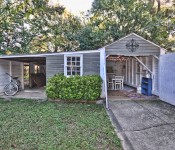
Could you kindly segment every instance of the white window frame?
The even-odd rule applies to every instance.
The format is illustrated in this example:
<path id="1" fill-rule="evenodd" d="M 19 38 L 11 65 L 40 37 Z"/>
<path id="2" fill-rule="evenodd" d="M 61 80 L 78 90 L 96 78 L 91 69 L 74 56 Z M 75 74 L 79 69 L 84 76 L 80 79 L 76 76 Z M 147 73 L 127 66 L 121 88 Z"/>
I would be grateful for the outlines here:
<path id="1" fill-rule="evenodd" d="M 65 76 L 69 77 L 71 75 L 67 75 L 67 57 L 80 57 L 80 76 L 84 75 L 83 74 L 83 54 L 73 54 L 71 55 L 64 55 L 64 76 Z"/>

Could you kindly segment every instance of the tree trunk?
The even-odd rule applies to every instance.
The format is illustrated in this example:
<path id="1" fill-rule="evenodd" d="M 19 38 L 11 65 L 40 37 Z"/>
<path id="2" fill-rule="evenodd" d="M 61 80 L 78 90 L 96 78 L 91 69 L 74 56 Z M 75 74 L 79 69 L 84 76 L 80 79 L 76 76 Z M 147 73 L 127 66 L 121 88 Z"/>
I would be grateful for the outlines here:
<path id="1" fill-rule="evenodd" d="M 160 0 L 157 0 L 158 5 L 157 10 L 158 13 L 160 10 L 161 3 Z"/>

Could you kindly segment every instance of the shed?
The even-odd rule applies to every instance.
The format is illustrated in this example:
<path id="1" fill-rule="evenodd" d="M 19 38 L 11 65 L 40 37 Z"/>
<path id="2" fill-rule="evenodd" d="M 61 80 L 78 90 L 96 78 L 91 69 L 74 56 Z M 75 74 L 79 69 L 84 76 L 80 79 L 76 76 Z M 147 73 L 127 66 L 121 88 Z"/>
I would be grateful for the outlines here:
<path id="1" fill-rule="evenodd" d="M 64 76 L 77 75 L 85 75 L 100 74 L 100 51 L 98 50 L 90 50 L 86 51 L 81 51 L 65 52 L 53 53 L 35 54 L 13 55 L 4 55 L 0 56 L 0 93 L 4 92 L 3 91 L 4 86 L 8 84 L 10 82 L 10 78 L 9 77 L 6 73 L 7 73 L 14 77 L 18 77 L 22 84 L 23 89 L 28 88 L 26 89 L 31 88 L 36 84 L 36 86 L 44 85 L 39 82 L 43 82 L 43 79 L 47 81 L 48 79 L 56 74 L 60 73 L 66 75 Z M 28 76 L 26 80 L 25 74 L 27 68 Z M 45 77 L 45 79 L 41 75 L 42 73 Z M 25 82 L 28 82 L 28 85 L 26 86 Z"/>
<path id="2" fill-rule="evenodd" d="M 45 79 L 46 81 L 51 77 L 58 73 L 62 73 L 66 76 L 77 75 L 89 75 L 96 74 L 101 75 L 103 80 L 102 93 L 101 97 L 106 97 L 107 101 L 107 82 L 106 82 L 108 75 L 115 73 L 115 74 L 124 76 L 124 83 L 135 88 L 140 87 L 142 77 L 148 77 L 153 80 L 152 87 L 152 94 L 159 95 L 159 59 L 160 55 L 165 54 L 165 50 L 159 46 L 153 43 L 134 33 L 132 33 L 110 44 L 105 46 L 98 50 L 73 51 L 69 52 L 52 53 L 24 55 L 4 55 L 0 56 L 0 92 L 2 92 L 4 87 L 10 80 L 5 74 L 6 72 L 13 76 L 18 76 L 22 83 L 23 90 L 25 87 L 25 70 L 27 67 L 29 74 L 29 86 L 33 83 L 30 77 L 30 73 L 35 74 L 41 73 L 45 75 Z"/>
<path id="3" fill-rule="evenodd" d="M 134 33 L 132 33 L 128 35 L 108 45 L 107 45 L 100 49 L 101 53 L 101 78 L 102 76 L 104 82 L 103 85 L 103 90 L 102 95 L 107 98 L 107 85 L 106 81 L 109 75 L 112 74 L 116 74 L 120 76 L 124 76 L 124 82 L 125 84 L 136 88 L 140 86 L 141 84 L 142 77 L 148 77 L 152 79 L 152 93 L 156 95 L 159 95 L 159 59 L 160 55 L 165 54 L 165 49 L 164 49 L 150 41 L 145 39 L 142 37 Z"/>

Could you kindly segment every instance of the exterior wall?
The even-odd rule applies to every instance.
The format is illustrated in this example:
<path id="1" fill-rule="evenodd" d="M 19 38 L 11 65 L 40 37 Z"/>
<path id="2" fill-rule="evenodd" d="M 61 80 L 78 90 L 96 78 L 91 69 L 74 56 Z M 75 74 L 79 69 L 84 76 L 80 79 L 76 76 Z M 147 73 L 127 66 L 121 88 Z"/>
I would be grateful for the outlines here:
<path id="1" fill-rule="evenodd" d="M 10 81 L 10 77 L 7 75 L 5 74 L 8 73 L 12 75 L 12 76 L 19 77 L 19 79 L 21 82 L 22 84 L 23 82 L 23 76 L 22 72 L 23 74 L 22 68 L 23 70 L 22 63 L 13 61 L 9 62 L 11 61 L 7 60 L 0 59 L 0 93 L 4 92 L 3 91 L 4 86 L 8 84 Z"/>
<path id="2" fill-rule="evenodd" d="M 159 55 L 160 53 L 160 48 L 157 46 L 140 37 L 135 35 L 136 34 L 131 34 L 131 35 L 124 38 L 118 41 L 117 41 L 110 45 L 106 47 L 106 54 L 109 55 L 120 55 L 133 56 L 152 55 Z M 139 48 L 135 51 L 137 52 L 129 52 L 126 48 L 126 43 L 132 39 L 132 38 L 136 40 L 136 41 L 139 45 Z"/>
<path id="3" fill-rule="evenodd" d="M 19 62 L 11 61 L 11 66 L 12 64 L 11 69 L 11 75 L 14 77 L 18 77 L 18 78 L 21 82 L 23 88 L 23 63 Z"/>
<path id="4" fill-rule="evenodd" d="M 159 74 L 159 95 L 160 99 L 171 104 L 175 105 L 175 53 L 171 53 L 164 55 L 160 56 L 159 67 L 160 65 Z"/>
<path id="5" fill-rule="evenodd" d="M 100 53 L 96 52 L 98 53 L 87 53 L 83 54 L 83 75 L 89 75 L 96 74 L 100 74 Z M 60 55 L 54 56 L 55 55 L 51 56 L 47 56 L 46 59 L 46 79 L 47 79 L 55 75 L 56 74 L 60 73 L 64 73 L 64 55 Z"/>
<path id="6" fill-rule="evenodd" d="M 0 93 L 4 92 L 3 91 L 4 86 L 10 82 L 10 78 L 4 73 L 10 73 L 10 65 L 9 61 L 0 59 Z"/>
<path id="7" fill-rule="evenodd" d="M 100 53 L 85 53 L 87 54 L 83 54 L 83 75 L 93 75 L 95 74 L 100 75 Z"/>
<path id="8" fill-rule="evenodd" d="M 64 73 L 64 55 L 58 55 L 56 56 L 47 56 L 46 59 L 46 80 L 55 75 L 56 74 L 60 73 Z"/>

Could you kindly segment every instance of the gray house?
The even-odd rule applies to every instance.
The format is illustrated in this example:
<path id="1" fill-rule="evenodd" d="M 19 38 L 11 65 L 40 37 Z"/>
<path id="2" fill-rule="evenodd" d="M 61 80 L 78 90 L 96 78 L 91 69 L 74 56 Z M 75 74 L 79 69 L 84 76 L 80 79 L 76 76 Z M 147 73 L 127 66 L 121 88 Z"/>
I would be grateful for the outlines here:
<path id="1" fill-rule="evenodd" d="M 108 74 L 115 74 L 124 76 L 124 84 L 128 85 L 132 87 L 136 88 L 140 86 L 142 77 L 149 77 L 153 79 L 152 86 L 152 93 L 159 96 L 159 57 L 165 53 L 165 49 L 145 39 L 134 33 L 132 33 L 119 40 L 112 43 L 100 49 L 96 50 L 81 51 L 67 52 L 54 53 L 42 54 L 18 55 L 4 55 L 0 56 L 0 92 L 2 92 L 4 87 L 10 80 L 8 76 L 4 73 L 8 73 L 13 76 L 18 76 L 21 81 L 23 89 L 25 88 L 25 77 L 24 72 L 27 72 L 24 69 L 28 68 L 29 75 L 32 74 L 41 73 L 45 74 L 46 81 L 51 77 L 58 73 L 62 73 L 66 76 L 76 75 L 77 74 L 82 76 L 87 75 L 97 74 L 101 76 L 103 80 L 102 93 L 102 97 L 106 97 L 107 102 L 107 78 Z M 33 87 L 32 86 L 32 80 L 30 75 L 29 77 L 29 86 Z M 117 60 L 115 61 L 111 61 L 111 58 Z"/>

